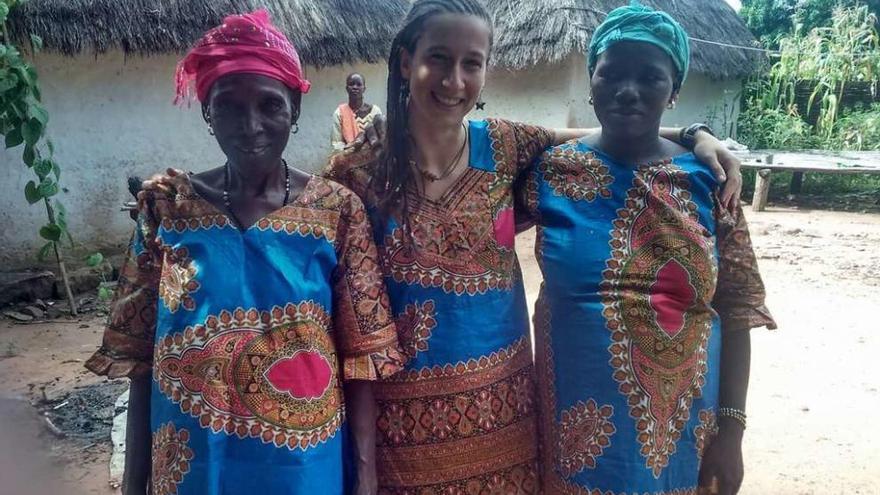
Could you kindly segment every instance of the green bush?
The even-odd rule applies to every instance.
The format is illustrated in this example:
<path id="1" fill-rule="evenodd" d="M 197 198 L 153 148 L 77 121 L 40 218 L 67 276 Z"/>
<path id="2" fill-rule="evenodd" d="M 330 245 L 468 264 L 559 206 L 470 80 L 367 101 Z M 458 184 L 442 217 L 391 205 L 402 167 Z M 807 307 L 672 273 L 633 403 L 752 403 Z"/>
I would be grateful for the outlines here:
<path id="1" fill-rule="evenodd" d="M 746 145 L 751 149 L 771 149 L 784 150 L 815 149 L 864 151 L 880 151 L 880 104 L 875 103 L 871 106 L 847 110 L 836 120 L 830 134 L 821 135 L 798 115 L 796 110 L 786 111 L 770 108 L 762 108 L 758 105 L 751 106 L 741 113 L 738 120 L 738 141 Z"/>
<path id="2" fill-rule="evenodd" d="M 738 141 L 746 145 L 751 149 L 805 149 L 813 147 L 816 143 L 816 139 L 813 135 L 811 127 L 798 116 L 796 111 L 788 112 L 778 109 L 763 109 L 756 105 L 744 110 L 740 115 L 738 121 Z"/>
<path id="3" fill-rule="evenodd" d="M 867 108 L 851 110 L 843 114 L 836 122 L 831 135 L 824 144 L 826 148 L 838 150 L 855 150 L 880 151 L 880 104 L 875 104 Z"/>

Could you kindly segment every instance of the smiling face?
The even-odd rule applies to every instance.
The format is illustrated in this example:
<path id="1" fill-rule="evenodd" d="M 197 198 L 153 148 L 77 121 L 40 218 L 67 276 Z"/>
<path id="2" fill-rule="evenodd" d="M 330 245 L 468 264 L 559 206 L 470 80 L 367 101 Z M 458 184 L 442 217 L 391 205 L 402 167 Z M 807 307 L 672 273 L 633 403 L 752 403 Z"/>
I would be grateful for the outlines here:
<path id="1" fill-rule="evenodd" d="M 358 97 L 363 96 L 364 92 L 366 88 L 364 79 L 362 75 L 354 73 L 347 77 L 346 84 L 346 91 L 350 97 Z"/>
<path id="2" fill-rule="evenodd" d="M 677 71 L 671 58 L 659 48 L 649 43 L 625 41 L 614 44 L 599 56 L 591 78 L 591 91 L 595 113 L 604 131 L 619 137 L 639 137 L 659 132 L 661 117 L 668 104 L 677 97 Z"/>
<path id="3" fill-rule="evenodd" d="M 236 73 L 221 77 L 212 86 L 207 100 L 203 106 L 203 114 L 212 126 L 217 141 L 230 163 L 243 169 L 261 169 L 265 170 L 278 164 L 289 138 L 292 124 L 298 119 L 300 107 L 300 93 L 291 91 L 286 85 L 275 79 L 256 74 Z"/>
<path id="4" fill-rule="evenodd" d="M 410 118 L 418 118 L 444 125 L 458 125 L 475 104 L 484 85 L 491 43 L 491 31 L 485 21 L 476 16 L 457 14 L 441 14 L 428 20 L 413 52 L 403 49 L 400 64 L 402 78 L 409 81 L 410 97 L 409 104 Z"/>

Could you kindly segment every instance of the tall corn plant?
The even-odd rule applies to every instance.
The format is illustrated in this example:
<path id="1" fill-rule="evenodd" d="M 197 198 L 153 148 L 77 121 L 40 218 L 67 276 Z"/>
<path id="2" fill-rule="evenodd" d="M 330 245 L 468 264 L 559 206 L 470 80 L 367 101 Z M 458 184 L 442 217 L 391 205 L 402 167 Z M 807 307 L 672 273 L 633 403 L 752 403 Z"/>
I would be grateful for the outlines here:
<path id="1" fill-rule="evenodd" d="M 807 106 L 807 114 L 815 105 L 819 105 L 819 115 L 816 126 L 817 133 L 824 139 L 830 139 L 840 113 L 842 97 L 847 84 L 854 82 L 876 82 L 880 76 L 880 39 L 876 27 L 876 17 L 864 6 L 844 9 L 839 7 L 834 10 L 831 26 L 816 28 L 805 34 L 801 33 L 801 26 L 797 25 L 794 32 L 780 40 L 780 58 L 772 67 L 768 86 L 759 103 L 766 108 L 774 108 L 792 111 L 795 103 L 797 85 L 803 81 L 808 81 L 813 87 Z"/>

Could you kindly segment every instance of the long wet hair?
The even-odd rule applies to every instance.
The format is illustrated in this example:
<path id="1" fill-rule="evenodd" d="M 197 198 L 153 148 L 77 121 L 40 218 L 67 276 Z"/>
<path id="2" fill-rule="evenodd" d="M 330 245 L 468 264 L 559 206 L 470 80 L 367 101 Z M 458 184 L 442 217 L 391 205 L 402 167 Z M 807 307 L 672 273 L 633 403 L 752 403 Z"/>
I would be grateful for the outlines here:
<path id="1" fill-rule="evenodd" d="M 387 141 L 373 177 L 374 187 L 378 197 L 378 206 L 386 219 L 398 211 L 401 215 L 405 230 L 409 231 L 408 224 L 407 188 L 413 179 L 413 173 L 409 164 L 408 153 L 409 142 L 407 129 L 408 123 L 409 82 L 402 77 L 401 68 L 401 56 L 404 49 L 410 54 L 414 54 L 419 40 L 424 33 L 426 22 L 433 17 L 445 14 L 458 14 L 475 16 L 485 21 L 490 30 L 490 52 L 492 44 L 492 17 L 479 0 L 417 0 L 413 4 L 392 43 L 388 61 L 387 102 Z"/>

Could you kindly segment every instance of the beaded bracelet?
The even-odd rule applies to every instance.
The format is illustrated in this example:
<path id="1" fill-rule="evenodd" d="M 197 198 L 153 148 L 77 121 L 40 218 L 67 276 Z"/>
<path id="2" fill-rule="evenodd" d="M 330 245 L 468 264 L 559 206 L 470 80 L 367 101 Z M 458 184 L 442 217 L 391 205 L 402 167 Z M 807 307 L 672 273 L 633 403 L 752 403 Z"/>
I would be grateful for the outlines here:
<path id="1" fill-rule="evenodd" d="M 745 412 L 739 409 L 724 407 L 718 408 L 717 417 L 728 417 L 733 419 L 740 423 L 745 430 L 747 423 L 747 417 Z"/>

